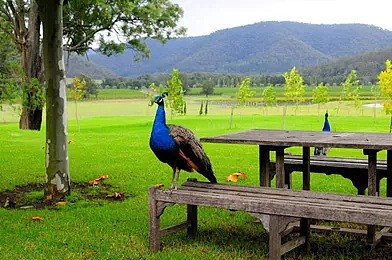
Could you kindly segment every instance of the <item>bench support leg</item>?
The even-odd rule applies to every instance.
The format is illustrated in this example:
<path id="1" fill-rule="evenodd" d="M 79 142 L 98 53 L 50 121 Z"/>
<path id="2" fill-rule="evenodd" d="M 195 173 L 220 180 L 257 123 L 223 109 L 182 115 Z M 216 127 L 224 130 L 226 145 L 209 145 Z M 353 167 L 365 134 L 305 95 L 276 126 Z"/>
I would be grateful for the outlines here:
<path id="1" fill-rule="evenodd" d="M 157 200 L 155 200 L 155 192 L 157 188 L 152 186 L 149 190 L 149 246 L 151 250 L 155 252 L 160 250 L 160 217 Z"/>
<path id="2" fill-rule="evenodd" d="M 310 219 L 301 219 L 300 222 L 300 235 L 301 237 L 305 237 L 304 249 L 308 255 L 310 252 Z"/>
<path id="3" fill-rule="evenodd" d="M 270 216 L 269 229 L 269 260 L 277 260 L 281 259 L 281 240 L 280 227 L 279 218 L 281 217 L 272 215 Z"/>
<path id="4" fill-rule="evenodd" d="M 291 228 L 289 224 L 299 220 L 297 218 L 274 215 L 269 215 L 268 227 L 269 237 L 269 260 L 277 260 L 281 259 L 281 256 L 290 251 L 305 243 L 305 237 L 303 236 L 298 237 L 291 240 L 282 245 L 282 237 L 288 234 L 294 229 L 291 225 Z"/>
<path id="5" fill-rule="evenodd" d="M 193 238 L 196 236 L 197 230 L 197 225 L 198 221 L 197 214 L 197 206 L 195 205 L 187 205 L 187 221 L 188 225 L 187 230 L 188 235 Z"/>

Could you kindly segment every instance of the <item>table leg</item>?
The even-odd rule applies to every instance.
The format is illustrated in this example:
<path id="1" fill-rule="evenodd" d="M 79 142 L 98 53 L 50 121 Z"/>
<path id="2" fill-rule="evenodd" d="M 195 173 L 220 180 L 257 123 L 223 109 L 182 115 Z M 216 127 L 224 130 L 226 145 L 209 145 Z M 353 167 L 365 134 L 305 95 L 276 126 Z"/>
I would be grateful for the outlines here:
<path id="1" fill-rule="evenodd" d="M 366 152 L 368 156 L 368 196 L 377 196 L 377 180 L 376 176 L 377 172 L 376 165 L 377 167 L 377 151 L 371 150 L 366 151 Z M 367 239 L 369 244 L 374 245 L 376 241 L 375 232 L 376 234 L 376 226 L 372 225 L 368 225 L 367 230 Z"/>
<path id="2" fill-rule="evenodd" d="M 376 176 L 377 172 L 376 166 L 377 168 L 377 151 L 375 151 L 369 150 L 368 152 L 367 150 L 368 158 L 368 195 L 371 196 L 377 196 L 377 180 Z"/>
<path id="3" fill-rule="evenodd" d="M 272 186 L 270 184 L 270 150 L 266 147 L 260 145 L 259 148 L 259 176 L 260 186 L 268 187 Z"/>
<path id="4" fill-rule="evenodd" d="M 303 147 L 303 190 L 310 190 L 310 147 Z"/>
<path id="5" fill-rule="evenodd" d="M 303 157 L 303 190 L 310 190 L 310 147 L 303 147 L 303 153 L 302 151 Z M 310 252 L 310 220 L 303 217 L 300 221 L 300 235 L 305 237 L 305 241 L 304 248 L 307 253 Z"/>
<path id="6" fill-rule="evenodd" d="M 387 153 L 387 180 L 386 191 L 387 189 L 386 196 L 388 197 L 392 197 L 392 150 L 388 150 Z"/>
<path id="7" fill-rule="evenodd" d="M 279 188 L 284 188 L 285 186 L 284 164 L 284 148 L 277 148 L 276 151 L 276 187 Z"/>

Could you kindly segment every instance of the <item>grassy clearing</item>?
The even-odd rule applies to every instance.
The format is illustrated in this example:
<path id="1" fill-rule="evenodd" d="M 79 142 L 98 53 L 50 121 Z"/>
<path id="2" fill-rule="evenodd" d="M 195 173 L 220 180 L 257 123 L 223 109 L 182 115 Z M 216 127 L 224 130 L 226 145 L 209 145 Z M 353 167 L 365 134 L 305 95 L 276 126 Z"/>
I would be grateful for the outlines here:
<path id="1" fill-rule="evenodd" d="M 98 99 L 112 99 L 137 98 L 141 98 L 145 96 L 146 95 L 137 90 L 131 89 L 98 89 Z"/>
<path id="2" fill-rule="evenodd" d="M 152 185 L 160 183 L 170 186 L 171 168 L 158 161 L 148 147 L 148 140 L 156 107 L 148 107 L 146 100 L 80 102 L 80 132 L 77 132 L 73 103 L 69 103 L 69 151 L 71 179 L 76 182 L 86 182 L 102 175 L 110 175 L 105 182 L 129 196 L 124 202 L 88 201 L 73 193 L 65 206 L 59 206 L 52 210 L 44 209 L 9 210 L 0 208 L 0 259 L 255 259 L 266 258 L 268 237 L 261 225 L 254 225 L 254 219 L 245 213 L 224 211 L 219 209 L 205 208 L 200 209 L 200 232 L 195 240 L 187 239 L 185 231 L 162 238 L 163 251 L 153 255 L 148 249 L 148 238 L 147 189 Z M 17 130 L 17 117 L 3 115 L 9 121 L 0 125 L 0 191 L 11 190 L 17 185 L 29 183 L 42 183 L 44 179 L 44 132 L 23 131 Z M 229 108 L 219 105 L 210 105 L 209 116 L 197 116 L 199 102 L 189 100 L 188 116 L 167 117 L 170 122 L 191 128 L 199 137 L 208 136 L 254 128 L 282 128 L 281 108 L 268 109 L 268 113 L 260 108 L 239 108 L 235 110 L 233 128 L 229 129 Z M 307 256 L 298 251 L 290 252 L 285 259 L 387 259 L 392 253 L 392 245 L 385 245 L 371 251 L 366 250 L 365 239 L 347 235 L 314 235 L 311 240 L 312 254 Z M 238 182 L 245 185 L 258 185 L 258 150 L 256 146 L 216 144 L 203 145 L 210 157 L 219 182 L 225 182 L 226 175 L 240 170 L 248 174 L 248 179 Z M 388 132 L 389 118 L 379 111 L 374 119 L 372 109 L 356 112 L 349 108 L 341 110 L 339 115 L 333 114 L 334 104 L 329 104 L 330 120 L 333 131 L 359 131 Z M 304 129 L 313 130 L 322 128 L 324 107 L 319 116 L 316 107 L 299 107 L 296 116 L 294 108 L 290 108 L 285 124 L 285 129 Z M 337 175 L 312 175 L 311 186 L 313 190 L 356 194 L 356 191 L 349 181 Z M 175 206 L 166 210 L 162 222 L 166 225 L 185 218 L 184 206 Z M 337 149 L 332 149 L 330 155 L 363 156 L 360 151 Z M 204 179 L 199 174 L 182 172 L 179 181 L 184 182 L 189 176 Z M 294 188 L 299 189 L 301 184 L 301 174 L 293 174 Z M 36 200 L 42 196 L 41 192 L 29 193 L 29 199 Z M 38 215 L 44 219 L 35 223 L 30 219 Z M 385 196 L 385 183 L 381 183 L 381 193 Z M 299 148 L 290 148 L 293 153 Z"/>

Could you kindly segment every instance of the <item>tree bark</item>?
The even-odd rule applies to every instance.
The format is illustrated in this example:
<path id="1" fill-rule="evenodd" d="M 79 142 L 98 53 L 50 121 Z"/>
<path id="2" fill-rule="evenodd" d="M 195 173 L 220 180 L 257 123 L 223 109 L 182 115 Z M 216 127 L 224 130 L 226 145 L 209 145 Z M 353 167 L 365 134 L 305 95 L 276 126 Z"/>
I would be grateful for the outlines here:
<path id="1" fill-rule="evenodd" d="M 40 53 L 40 30 L 41 20 L 39 14 L 38 5 L 36 1 L 32 0 L 30 4 L 28 18 L 29 23 L 28 26 L 28 30 L 23 24 L 24 31 L 23 29 L 19 38 L 22 40 L 21 47 L 21 61 L 26 77 L 25 82 L 28 86 L 33 78 L 37 78 L 41 83 L 43 82 L 42 67 L 42 63 Z M 42 107 L 34 105 L 35 95 L 39 94 L 32 88 L 27 88 L 25 95 L 26 95 L 23 104 L 19 122 L 19 128 L 21 129 L 40 130 L 42 119 Z M 22 13 L 19 17 L 25 17 Z"/>
<path id="2" fill-rule="evenodd" d="M 52 200 L 56 198 L 63 197 L 70 192 L 70 184 L 68 154 L 67 131 L 66 87 L 63 48 L 62 35 L 63 37 L 63 0 L 37 0 L 39 5 L 40 13 L 43 23 L 43 46 L 44 68 L 47 87 L 46 94 L 46 173 L 45 200 Z"/>

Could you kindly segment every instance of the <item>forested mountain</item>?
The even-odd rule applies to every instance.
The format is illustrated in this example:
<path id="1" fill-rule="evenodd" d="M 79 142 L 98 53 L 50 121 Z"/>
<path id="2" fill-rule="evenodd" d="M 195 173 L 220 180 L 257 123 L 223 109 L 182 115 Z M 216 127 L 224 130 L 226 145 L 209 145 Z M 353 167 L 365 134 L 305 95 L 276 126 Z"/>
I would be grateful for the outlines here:
<path id="1" fill-rule="evenodd" d="M 358 24 L 330 25 L 320 25 L 292 22 L 262 22 L 254 24 L 218 31 L 206 36 L 181 38 L 172 40 L 164 45 L 152 40 L 148 41 L 151 52 L 151 58 L 137 63 L 133 63 L 133 54 L 130 50 L 123 54 L 110 57 L 105 57 L 94 53 L 90 54 L 90 59 L 94 62 L 111 70 L 122 76 L 132 76 L 146 74 L 170 72 L 174 67 L 184 72 L 208 72 L 262 74 L 280 73 L 289 69 L 294 66 L 301 67 L 323 63 L 344 56 L 350 56 L 380 49 L 392 47 L 392 32 L 373 26 Z"/>
<path id="2" fill-rule="evenodd" d="M 351 57 L 344 57 L 337 60 L 320 65 L 308 67 L 300 70 L 301 75 L 311 84 L 317 84 L 321 82 L 330 84 L 343 82 L 352 69 L 357 71 L 358 78 L 363 84 L 376 83 L 378 74 L 383 70 L 385 70 L 385 63 L 386 59 L 392 60 L 392 48 L 388 48 L 379 51 L 369 52 Z"/>
<path id="3" fill-rule="evenodd" d="M 93 79 L 99 79 L 117 77 L 119 76 L 117 74 L 102 66 L 91 61 L 86 57 L 83 56 L 69 55 L 65 52 L 65 60 L 66 70 L 67 77 L 73 77 L 78 75 L 83 74 Z"/>
<path id="4" fill-rule="evenodd" d="M 373 26 L 360 24 L 328 25 L 320 25 L 292 22 L 262 22 L 254 24 L 217 31 L 207 36 L 193 37 L 187 37 L 171 40 L 164 45 L 152 40 L 147 41 L 151 51 L 151 58 L 137 63 L 133 61 L 133 54 L 131 50 L 123 54 L 106 57 L 92 52 L 88 55 L 92 62 L 120 76 L 134 76 L 158 73 L 170 73 L 173 68 L 177 68 L 182 72 L 242 73 L 247 74 L 279 74 L 290 69 L 295 65 L 298 69 L 327 63 L 342 57 L 358 55 L 364 53 L 388 48 L 392 48 L 392 32 Z M 72 70 L 83 71 L 83 66 L 79 69 L 74 69 L 71 62 L 68 75 L 73 76 Z"/>

